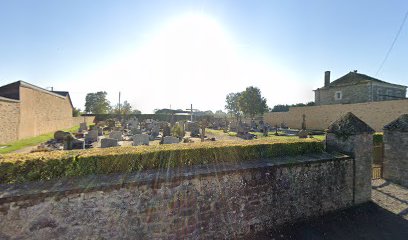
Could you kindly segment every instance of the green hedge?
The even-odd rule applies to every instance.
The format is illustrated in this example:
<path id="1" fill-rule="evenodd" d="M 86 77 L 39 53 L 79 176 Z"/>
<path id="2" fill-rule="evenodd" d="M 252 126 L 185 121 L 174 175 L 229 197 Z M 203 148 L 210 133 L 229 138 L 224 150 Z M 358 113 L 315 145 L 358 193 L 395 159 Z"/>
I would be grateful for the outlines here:
<path id="1" fill-rule="evenodd" d="M 93 149 L 78 151 L 68 151 L 44 152 L 25 154 L 6 154 L 0 156 L 0 183 L 19 183 L 31 181 L 46 180 L 63 177 L 82 176 L 93 174 L 128 173 L 135 172 L 147 169 L 161 169 L 165 168 L 203 164 L 226 162 L 235 162 L 269 158 L 281 156 L 290 156 L 302 154 L 322 152 L 324 148 L 322 142 L 312 139 L 282 143 L 280 142 L 253 141 L 247 142 L 211 142 L 188 144 L 181 144 L 150 146 L 128 147 L 122 147 L 102 149 Z"/>

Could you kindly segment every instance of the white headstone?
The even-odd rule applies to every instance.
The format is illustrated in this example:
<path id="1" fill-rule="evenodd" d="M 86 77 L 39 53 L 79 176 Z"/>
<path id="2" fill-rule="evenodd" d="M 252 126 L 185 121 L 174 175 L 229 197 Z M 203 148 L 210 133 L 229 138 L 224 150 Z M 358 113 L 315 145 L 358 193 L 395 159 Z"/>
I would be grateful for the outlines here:
<path id="1" fill-rule="evenodd" d="M 114 147 L 118 146 L 118 141 L 117 139 L 109 138 L 104 138 L 102 139 L 101 140 L 101 148 L 105 148 Z"/>
<path id="2" fill-rule="evenodd" d="M 112 131 L 111 133 L 110 131 L 109 137 L 115 139 L 120 140 L 118 141 L 122 141 L 122 131 Z"/>
<path id="3" fill-rule="evenodd" d="M 178 138 L 171 136 L 166 136 L 165 138 L 164 136 L 163 144 L 175 144 L 180 142 Z"/>
<path id="4" fill-rule="evenodd" d="M 149 135 L 145 134 L 137 134 L 133 136 L 133 146 L 145 145 L 149 145 Z"/>

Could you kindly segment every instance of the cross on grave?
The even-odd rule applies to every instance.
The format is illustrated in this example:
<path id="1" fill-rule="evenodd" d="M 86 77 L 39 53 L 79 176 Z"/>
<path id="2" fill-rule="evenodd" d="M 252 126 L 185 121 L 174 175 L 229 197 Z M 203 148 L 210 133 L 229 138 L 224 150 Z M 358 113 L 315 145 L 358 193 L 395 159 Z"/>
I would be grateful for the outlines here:
<path id="1" fill-rule="evenodd" d="M 191 120 L 192 123 L 193 121 L 193 110 L 196 111 L 198 111 L 198 109 L 193 109 L 193 107 L 191 103 L 190 109 L 186 109 L 186 110 L 190 110 Z"/>

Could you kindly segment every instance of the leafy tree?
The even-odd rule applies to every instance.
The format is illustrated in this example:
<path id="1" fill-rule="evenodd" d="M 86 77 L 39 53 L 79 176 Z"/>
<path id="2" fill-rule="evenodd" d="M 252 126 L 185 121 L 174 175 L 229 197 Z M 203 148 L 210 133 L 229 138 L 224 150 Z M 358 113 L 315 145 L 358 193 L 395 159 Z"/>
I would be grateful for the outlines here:
<path id="1" fill-rule="evenodd" d="M 81 112 L 82 111 L 78 108 L 73 108 L 72 112 L 73 111 L 72 115 L 73 113 L 73 117 L 77 117 L 80 116 Z"/>
<path id="2" fill-rule="evenodd" d="M 227 117 L 227 113 L 226 113 L 221 110 L 217 110 L 214 114 L 215 117 L 218 118 L 223 118 Z"/>
<path id="3" fill-rule="evenodd" d="M 100 92 L 92 93 L 88 93 L 86 96 L 85 108 L 85 112 L 89 113 L 98 114 L 105 114 L 109 112 L 111 108 L 110 106 L 110 102 L 106 99 L 107 93 L 104 91 L 98 91 Z"/>
<path id="4" fill-rule="evenodd" d="M 137 109 L 133 109 L 132 112 L 132 114 L 141 114 L 142 112 L 141 111 Z"/>
<path id="5" fill-rule="evenodd" d="M 287 112 L 289 111 L 289 107 L 291 106 L 284 104 L 286 105 L 280 104 L 276 105 L 271 109 L 271 112 Z"/>
<path id="6" fill-rule="evenodd" d="M 300 107 L 309 106 L 313 106 L 316 104 L 312 101 L 305 104 L 303 103 L 299 103 L 290 105 L 284 104 L 286 105 L 281 104 L 275 105 L 271 110 L 271 112 L 288 112 L 290 107 Z"/>
<path id="7" fill-rule="evenodd" d="M 238 102 L 239 107 L 242 112 L 246 115 L 252 118 L 259 114 L 263 114 L 264 112 L 268 111 L 268 107 L 266 103 L 266 99 L 265 98 L 261 96 L 261 92 L 259 88 L 251 86 L 247 87 L 245 91 L 240 95 Z"/>
<path id="8" fill-rule="evenodd" d="M 228 113 L 236 117 L 238 121 L 242 114 L 239 103 L 239 99 L 240 99 L 242 93 L 238 92 L 239 93 L 229 93 L 226 97 L 226 102 L 225 109 L 228 110 Z"/>

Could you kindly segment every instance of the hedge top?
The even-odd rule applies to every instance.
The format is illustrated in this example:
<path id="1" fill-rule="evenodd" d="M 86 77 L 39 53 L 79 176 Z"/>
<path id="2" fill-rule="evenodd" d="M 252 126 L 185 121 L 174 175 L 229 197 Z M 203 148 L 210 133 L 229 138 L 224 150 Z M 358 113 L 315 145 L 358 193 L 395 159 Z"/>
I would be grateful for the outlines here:
<path id="1" fill-rule="evenodd" d="M 47 180 L 55 178 L 90 175 L 95 174 L 126 173 L 149 169 L 157 169 L 223 162 L 234 162 L 272 158 L 280 156 L 290 156 L 322 152 L 324 148 L 322 142 L 314 139 L 295 139 L 283 142 L 266 140 L 209 142 L 188 144 L 178 144 L 151 146 L 125 147 L 117 147 L 113 148 L 46 152 L 42 152 L 27 154 L 8 154 L 0 155 L 0 183 L 17 183 L 30 181 Z"/>

